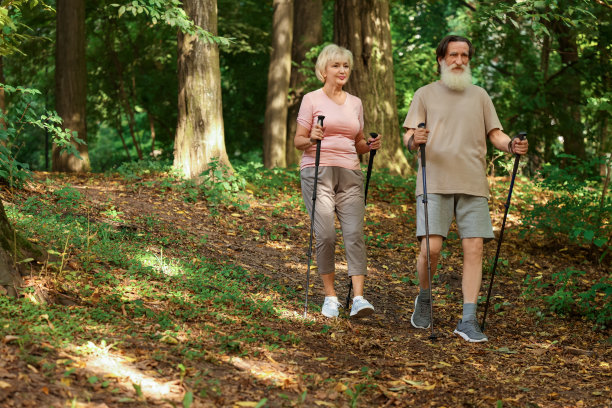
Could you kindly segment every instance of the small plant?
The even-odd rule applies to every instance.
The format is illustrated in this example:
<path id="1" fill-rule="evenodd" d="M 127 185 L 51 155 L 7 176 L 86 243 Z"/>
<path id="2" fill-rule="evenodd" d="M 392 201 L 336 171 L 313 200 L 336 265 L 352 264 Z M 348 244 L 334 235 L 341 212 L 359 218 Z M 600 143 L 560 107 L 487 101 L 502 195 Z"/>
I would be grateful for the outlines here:
<path id="1" fill-rule="evenodd" d="M 249 205 L 238 197 L 239 193 L 245 190 L 246 183 L 245 179 L 237 173 L 230 172 L 229 169 L 215 158 L 208 165 L 208 169 L 201 174 L 202 182 L 199 187 L 201 192 L 206 198 L 210 206 L 217 207 L 220 205 L 234 205 L 242 210 L 248 209 Z"/>

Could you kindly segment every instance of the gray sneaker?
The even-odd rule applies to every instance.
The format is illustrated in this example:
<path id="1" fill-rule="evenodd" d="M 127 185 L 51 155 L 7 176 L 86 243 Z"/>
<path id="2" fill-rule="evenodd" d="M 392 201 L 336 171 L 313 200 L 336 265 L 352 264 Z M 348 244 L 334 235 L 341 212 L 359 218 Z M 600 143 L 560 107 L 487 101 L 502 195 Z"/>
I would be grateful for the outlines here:
<path id="1" fill-rule="evenodd" d="M 420 299 L 420 295 L 416 297 L 415 302 L 414 311 L 411 318 L 411 324 L 416 328 L 426 329 L 430 327 L 431 322 L 430 315 L 430 299 Z"/>
<path id="2" fill-rule="evenodd" d="M 458 323 L 457 327 L 454 331 L 454 333 L 460 335 L 464 339 L 469 342 L 484 342 L 488 341 L 487 336 L 482 332 L 478 323 L 476 319 L 470 319 L 465 322 L 464 323 L 461 319 Z"/>

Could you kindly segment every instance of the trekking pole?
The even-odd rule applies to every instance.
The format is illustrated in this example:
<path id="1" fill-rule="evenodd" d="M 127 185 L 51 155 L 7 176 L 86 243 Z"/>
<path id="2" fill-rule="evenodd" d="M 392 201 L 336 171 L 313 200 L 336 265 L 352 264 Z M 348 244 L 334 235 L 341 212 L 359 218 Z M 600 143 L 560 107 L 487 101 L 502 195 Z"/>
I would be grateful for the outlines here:
<path id="1" fill-rule="evenodd" d="M 428 339 L 436 339 L 437 336 L 434 332 L 433 305 L 432 284 L 431 275 L 430 252 L 429 230 L 428 217 L 428 206 L 426 182 L 426 163 L 425 144 L 421 144 L 420 148 L 421 150 L 421 162 L 423 186 L 423 197 L 422 201 L 424 206 L 425 230 L 426 234 L 426 247 L 427 269 L 427 275 L 430 288 L 429 287 L 430 307 L 430 317 L 431 333 Z M 420 128 L 425 128 L 425 123 L 421 123 L 417 126 Z"/>
<path id="2" fill-rule="evenodd" d="M 307 255 L 308 259 L 307 268 L 307 276 L 305 301 L 304 318 L 306 318 L 307 314 L 308 300 L 309 280 L 311 263 L 312 253 L 312 245 L 314 229 L 315 212 L 316 200 L 318 177 L 318 173 L 320 158 L 321 140 L 317 140 L 316 145 L 315 168 L 315 172 L 312 199 L 311 224 L 310 232 L 309 247 Z M 318 124 L 323 128 L 323 121 L 326 116 L 320 115 L 318 117 Z"/>
<path id="3" fill-rule="evenodd" d="M 505 211 L 503 219 L 495 257 L 492 267 L 491 276 L 483 317 L 481 325 L 481 329 L 484 333 L 485 324 L 490 298 L 492 291 L 493 283 L 497 264 L 504 232 L 505 225 L 510 205 L 513 188 L 516 175 L 518 168 L 520 158 L 520 154 L 515 154 L 515 160 L 507 200 L 505 204 Z M 526 132 L 520 132 L 517 137 L 519 140 L 523 140 L 526 136 Z"/>
<path id="4" fill-rule="evenodd" d="M 367 197 L 369 182 L 371 175 L 373 165 L 374 157 L 377 151 L 376 149 L 371 149 L 370 153 L 367 171 L 365 188 L 364 197 L 364 206 L 367 202 Z M 348 309 L 352 288 L 352 280 L 349 276 L 349 285 L 348 292 L 346 300 L 345 309 L 349 310 Z M 369 133 L 374 138 L 378 137 L 378 133 Z"/>

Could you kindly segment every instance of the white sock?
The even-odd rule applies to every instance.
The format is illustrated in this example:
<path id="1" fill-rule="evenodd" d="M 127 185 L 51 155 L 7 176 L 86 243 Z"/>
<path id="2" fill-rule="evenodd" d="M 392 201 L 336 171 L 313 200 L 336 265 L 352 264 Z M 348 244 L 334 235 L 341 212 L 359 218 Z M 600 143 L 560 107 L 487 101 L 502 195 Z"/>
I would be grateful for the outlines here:
<path id="1" fill-rule="evenodd" d="M 353 299 L 353 301 L 360 300 L 364 299 L 363 298 L 363 296 L 355 296 Z"/>
<path id="2" fill-rule="evenodd" d="M 337 302 L 338 300 L 337 296 L 326 296 L 325 299 L 328 299 L 333 300 Z"/>

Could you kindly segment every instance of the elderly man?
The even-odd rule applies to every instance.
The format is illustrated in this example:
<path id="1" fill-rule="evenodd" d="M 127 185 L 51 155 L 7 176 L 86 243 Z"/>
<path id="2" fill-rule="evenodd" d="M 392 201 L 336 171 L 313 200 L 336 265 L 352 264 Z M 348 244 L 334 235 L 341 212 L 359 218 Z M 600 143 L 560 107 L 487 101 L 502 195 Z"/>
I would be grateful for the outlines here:
<path id="1" fill-rule="evenodd" d="M 472 84 L 469 62 L 475 52 L 468 38 L 451 35 L 442 40 L 436 51 L 440 79 L 417 90 L 414 96 L 403 126 L 406 131 L 403 138 L 405 146 L 413 152 L 426 143 L 428 216 L 430 240 L 430 261 L 432 276 L 436 269 L 442 244 L 455 217 L 463 247 L 463 274 L 462 279 L 463 305 L 463 315 L 454 332 L 469 342 L 483 342 L 488 340 L 479 327 L 476 317 L 477 301 L 482 279 L 483 242 L 494 238 L 488 205 L 489 189 L 486 174 L 487 137 L 498 150 L 523 155 L 528 151 L 528 140 L 511 139 L 504 133 L 491 99 L 485 90 Z M 431 326 L 430 303 L 430 285 L 427 268 L 427 251 L 425 241 L 424 211 L 421 166 L 419 170 L 416 192 L 417 198 L 417 236 L 421 243 L 421 249 L 417 261 L 420 291 L 415 300 L 415 306 L 411 321 L 413 327 L 425 329 Z M 426 123 L 426 128 L 418 128 L 419 123 Z"/>

